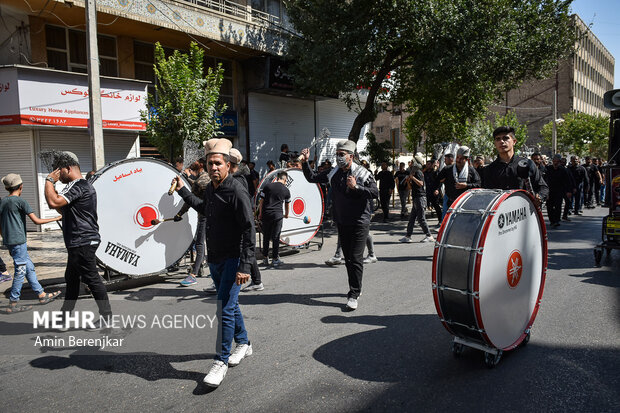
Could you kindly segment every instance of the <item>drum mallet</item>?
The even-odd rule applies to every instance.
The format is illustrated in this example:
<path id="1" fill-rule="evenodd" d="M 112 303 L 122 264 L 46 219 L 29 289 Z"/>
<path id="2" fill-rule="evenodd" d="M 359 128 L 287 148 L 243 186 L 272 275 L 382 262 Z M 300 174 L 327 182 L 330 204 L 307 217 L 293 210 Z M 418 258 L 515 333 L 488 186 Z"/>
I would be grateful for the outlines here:
<path id="1" fill-rule="evenodd" d="M 174 218 L 165 218 L 167 219 L 158 220 L 160 219 L 155 219 L 151 220 L 151 225 L 155 225 L 159 224 L 163 222 L 170 221 L 174 220 Z"/>
<path id="2" fill-rule="evenodd" d="M 303 221 L 305 224 L 309 224 L 311 222 L 311 218 L 307 216 L 302 217 L 304 218 L 298 217 L 288 217 L 288 219 L 295 219 Z"/>

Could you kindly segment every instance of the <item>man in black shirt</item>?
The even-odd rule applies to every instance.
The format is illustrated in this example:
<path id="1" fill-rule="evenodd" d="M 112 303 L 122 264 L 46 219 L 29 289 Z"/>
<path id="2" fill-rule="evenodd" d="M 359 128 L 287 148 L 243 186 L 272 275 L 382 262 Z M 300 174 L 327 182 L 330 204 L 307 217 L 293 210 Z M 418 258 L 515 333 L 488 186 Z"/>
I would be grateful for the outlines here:
<path id="1" fill-rule="evenodd" d="M 185 188 L 179 176 L 175 177 L 176 189 L 185 202 L 205 216 L 207 221 L 206 231 L 207 259 L 212 277 L 216 286 L 218 299 L 221 303 L 221 309 L 218 313 L 221 337 L 221 347 L 209 372 L 203 380 L 207 386 L 217 387 L 225 377 L 229 365 L 233 366 L 239 364 L 244 357 L 252 354 L 252 349 L 239 306 L 238 297 L 240 286 L 250 280 L 250 270 L 254 256 L 255 233 L 254 228 L 254 220 L 248 193 L 239 182 L 229 175 L 229 153 L 232 146 L 230 140 L 213 138 L 206 141 L 205 145 L 208 173 L 211 179 L 202 200 Z M 231 353 L 233 339 L 237 344 L 235 350 Z"/>
<path id="2" fill-rule="evenodd" d="M 291 157 L 289 151 L 288 145 L 286 144 L 282 144 L 281 147 L 281 153 L 279 157 L 279 160 L 280 168 L 286 168 L 289 161 Z"/>
<path id="3" fill-rule="evenodd" d="M 389 202 L 395 186 L 394 176 L 391 171 L 388 170 L 388 166 L 386 162 L 382 162 L 381 167 L 381 171 L 377 174 L 375 178 L 379 186 L 379 191 L 381 207 L 384 215 L 383 222 L 387 222 L 389 215 Z"/>
<path id="4" fill-rule="evenodd" d="M 542 178 L 548 183 L 546 179 L 545 178 L 547 169 L 543 162 L 543 159 L 540 153 L 536 152 L 531 155 L 531 159 L 537 167 Z"/>
<path id="5" fill-rule="evenodd" d="M 350 311 L 357 308 L 362 286 L 363 266 L 363 254 L 366 241 L 368 237 L 369 227 L 372 210 L 370 200 L 378 198 L 378 190 L 372 174 L 362 166 L 353 162 L 354 153 L 356 149 L 356 143 L 350 140 L 338 142 L 336 154 L 337 167 L 318 173 L 310 169 L 308 162 L 302 164 L 304 175 L 309 182 L 320 183 L 330 183 L 332 190 L 334 220 L 337 224 L 348 275 L 349 287 L 347 307 Z M 309 148 L 302 149 L 301 155 L 306 162 L 309 158 Z"/>
<path id="6" fill-rule="evenodd" d="M 406 206 L 407 200 L 409 193 L 409 182 L 408 178 L 409 174 L 405 167 L 405 163 L 401 162 L 399 165 L 399 170 L 395 172 L 395 183 L 398 190 L 399 197 L 401 205 L 401 212 L 400 214 L 401 218 L 406 217 L 408 211 Z"/>
<path id="7" fill-rule="evenodd" d="M 263 186 L 259 195 L 258 218 L 262 223 L 263 235 L 263 247 L 262 251 L 264 264 L 269 265 L 268 255 L 269 251 L 269 242 L 272 241 L 272 266 L 275 268 L 279 267 L 282 263 L 279 257 L 279 241 L 283 222 L 283 218 L 288 218 L 291 199 L 291 195 L 289 190 L 286 186 L 288 175 L 285 171 L 279 171 L 276 175 L 276 180 Z"/>
<path id="8" fill-rule="evenodd" d="M 526 189 L 527 178 L 519 177 L 518 170 L 518 162 L 524 159 L 515 155 L 514 146 L 516 143 L 515 131 L 513 127 L 505 126 L 500 126 L 493 131 L 493 137 L 498 156 L 493 162 L 484 169 L 484 178 L 483 180 L 485 188 L 506 190 L 511 189 Z M 545 201 L 548 195 L 548 187 L 545 181 L 540 175 L 539 171 L 532 162 L 528 175 L 535 197 L 539 204 Z"/>
<path id="9" fill-rule="evenodd" d="M 440 190 L 439 192 L 440 183 L 438 177 L 439 171 L 438 173 L 439 162 L 435 159 L 431 159 L 426 165 L 424 172 L 423 170 L 426 192 L 427 204 L 433 207 L 436 213 L 439 222 L 438 227 L 441 223 L 442 219 L 442 207 L 439 201 Z"/>
<path id="10" fill-rule="evenodd" d="M 416 219 L 425 235 L 425 238 L 420 241 L 424 243 L 434 241 L 427 224 L 425 216 L 426 206 L 426 194 L 424 178 L 421 165 L 414 160 L 409 178 L 412 190 L 412 208 L 407 227 L 407 231 L 405 237 L 401 238 L 399 242 L 412 242 L 411 237 Z"/>
<path id="11" fill-rule="evenodd" d="M 47 176 L 44 190 L 46 201 L 51 209 L 57 209 L 62 215 L 62 228 L 64 241 L 68 252 L 68 257 L 65 275 L 66 287 L 65 300 L 60 311 L 67 312 L 72 312 L 78 298 L 81 280 L 87 285 L 96 301 L 101 317 L 108 323 L 112 313 L 106 288 L 103 284 L 99 275 L 95 253 L 100 243 L 100 239 L 97 212 L 97 198 L 96 193 L 92 185 L 82 178 L 78 157 L 70 152 L 64 152 L 54 159 L 53 165 L 54 171 Z M 59 180 L 67 185 L 60 194 L 56 192 L 54 185 Z M 106 327 L 101 318 L 97 327 Z M 66 330 L 69 326 L 65 324 L 62 330 Z"/>
<path id="12" fill-rule="evenodd" d="M 595 194 L 597 191 L 597 183 L 600 187 L 600 176 L 598 167 L 595 162 L 593 162 L 591 157 L 587 156 L 585 158 L 585 163 L 584 167 L 586 170 L 588 177 L 589 184 L 585 194 L 585 202 L 586 208 L 590 209 L 595 208 Z"/>
<path id="13" fill-rule="evenodd" d="M 557 154 L 553 156 L 552 165 L 547 166 L 546 171 L 547 182 L 549 187 L 549 196 L 546 203 L 550 224 L 550 226 L 555 227 L 559 226 L 562 212 L 562 202 L 565 196 L 566 197 L 570 198 L 572 194 L 571 182 L 568 171 L 561 164 L 561 155 Z"/>
<path id="14" fill-rule="evenodd" d="M 580 165 L 579 158 L 578 156 L 571 156 L 571 163 L 568 168 L 568 169 L 572 176 L 575 183 L 575 189 L 571 204 L 573 210 L 572 212 L 576 215 L 580 215 L 584 212 L 582 210 L 583 204 L 583 198 L 584 192 L 589 188 L 589 181 L 588 174 L 585 168 Z"/>
<path id="15" fill-rule="evenodd" d="M 461 146 L 457 151 L 455 163 L 451 167 L 446 167 L 439 173 L 438 178 L 440 182 L 444 184 L 446 193 L 448 200 L 447 204 L 448 208 L 460 195 L 469 189 L 481 187 L 481 181 L 475 169 L 469 163 L 470 149 L 466 146 Z"/>

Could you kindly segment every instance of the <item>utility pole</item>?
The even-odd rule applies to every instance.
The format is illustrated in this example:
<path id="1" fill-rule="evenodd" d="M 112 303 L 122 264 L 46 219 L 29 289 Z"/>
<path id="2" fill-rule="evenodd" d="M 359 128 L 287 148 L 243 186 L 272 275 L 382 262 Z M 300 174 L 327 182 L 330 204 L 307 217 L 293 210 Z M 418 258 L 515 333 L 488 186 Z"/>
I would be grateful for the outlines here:
<path id="1" fill-rule="evenodd" d="M 93 168 L 97 170 L 101 169 L 105 164 L 102 118 L 100 78 L 97 33 L 96 0 L 85 0 L 85 7 L 87 35 L 87 60 L 89 91 L 89 111 L 90 115 L 89 124 L 89 132 L 91 144 L 92 162 Z"/>
<path id="2" fill-rule="evenodd" d="M 553 120 L 552 141 L 552 148 L 553 154 L 554 156 L 557 152 L 557 89 L 554 89 L 554 93 L 553 114 Z"/>

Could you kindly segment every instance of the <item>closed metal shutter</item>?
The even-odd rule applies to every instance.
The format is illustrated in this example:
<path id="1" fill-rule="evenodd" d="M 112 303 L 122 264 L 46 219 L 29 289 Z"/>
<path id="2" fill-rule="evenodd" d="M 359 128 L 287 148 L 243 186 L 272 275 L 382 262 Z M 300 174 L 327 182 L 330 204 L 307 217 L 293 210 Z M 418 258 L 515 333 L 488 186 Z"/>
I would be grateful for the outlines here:
<path id="1" fill-rule="evenodd" d="M 122 159 L 140 157 L 139 150 L 138 135 L 129 133 L 104 133 L 104 145 L 105 163 L 108 164 Z"/>
<path id="2" fill-rule="evenodd" d="M 314 136 L 314 101 L 291 98 L 287 98 L 255 93 L 250 93 L 248 98 L 249 102 L 249 120 L 250 152 L 251 160 L 256 162 L 256 170 L 262 175 L 266 170 L 266 161 L 271 160 L 277 163 L 280 153 L 280 145 L 286 143 L 291 151 L 299 151 L 310 144 Z"/>
<path id="3" fill-rule="evenodd" d="M 7 132 L 0 133 L 0 177 L 6 176 L 9 173 L 16 173 L 21 176 L 23 183 L 23 191 L 21 196 L 28 202 L 36 215 L 40 216 L 37 192 L 37 184 L 34 164 L 33 159 L 33 140 L 31 131 Z M 27 221 L 27 231 L 34 231 L 38 230 L 38 226 L 34 225 L 29 218 Z M 8 194 L 3 185 L 0 185 L 1 197 L 7 196 Z"/>
<path id="4" fill-rule="evenodd" d="M 317 145 L 318 162 L 328 159 L 334 161 L 337 142 L 347 139 L 352 126 L 357 115 L 355 111 L 349 111 L 347 105 L 340 100 L 335 99 L 316 101 L 317 109 L 317 133 L 319 136 L 324 127 L 330 131 L 330 137 L 329 141 L 325 142 L 320 141 Z M 369 123 L 362 128 L 357 145 L 358 152 L 364 151 L 367 145 L 367 140 L 366 135 Z"/>

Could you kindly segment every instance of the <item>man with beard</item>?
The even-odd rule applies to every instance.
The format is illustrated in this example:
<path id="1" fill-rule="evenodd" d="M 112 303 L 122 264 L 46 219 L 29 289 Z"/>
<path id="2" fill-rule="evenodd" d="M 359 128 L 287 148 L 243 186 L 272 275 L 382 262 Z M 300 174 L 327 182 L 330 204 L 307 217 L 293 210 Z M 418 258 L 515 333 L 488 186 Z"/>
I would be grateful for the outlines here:
<path id="1" fill-rule="evenodd" d="M 444 184 L 446 193 L 448 200 L 447 205 L 449 206 L 463 193 L 469 189 L 481 187 L 481 181 L 479 176 L 475 169 L 469 165 L 468 160 L 471 152 L 467 146 L 461 146 L 457 151 L 457 155 L 456 160 L 453 166 L 444 168 L 439 174 L 438 178 L 440 182 Z"/>

